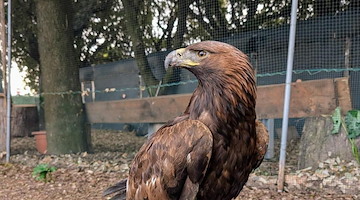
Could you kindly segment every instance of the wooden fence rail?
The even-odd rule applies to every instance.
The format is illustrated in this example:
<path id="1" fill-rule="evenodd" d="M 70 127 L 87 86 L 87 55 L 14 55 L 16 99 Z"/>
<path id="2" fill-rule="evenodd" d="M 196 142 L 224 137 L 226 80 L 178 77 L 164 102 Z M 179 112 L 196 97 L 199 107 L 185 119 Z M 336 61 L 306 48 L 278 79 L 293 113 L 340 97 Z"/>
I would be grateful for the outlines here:
<path id="1" fill-rule="evenodd" d="M 165 122 L 181 114 L 185 109 L 188 104 L 191 94 L 180 94 L 178 95 L 171 95 L 147 98 L 97 102 L 86 103 L 86 109 L 90 123 L 160 123 Z M 290 107 L 290 118 L 296 118 L 326 115 L 331 114 L 336 107 L 340 106 L 344 112 L 351 110 L 351 102 L 350 91 L 348 82 L 348 78 L 338 78 L 334 79 L 326 79 L 306 81 L 300 81 L 292 83 L 291 102 Z M 258 93 L 257 104 L 256 111 L 259 119 L 278 118 L 282 118 L 283 108 L 284 90 L 285 86 L 283 83 L 274 85 L 258 86 Z"/>

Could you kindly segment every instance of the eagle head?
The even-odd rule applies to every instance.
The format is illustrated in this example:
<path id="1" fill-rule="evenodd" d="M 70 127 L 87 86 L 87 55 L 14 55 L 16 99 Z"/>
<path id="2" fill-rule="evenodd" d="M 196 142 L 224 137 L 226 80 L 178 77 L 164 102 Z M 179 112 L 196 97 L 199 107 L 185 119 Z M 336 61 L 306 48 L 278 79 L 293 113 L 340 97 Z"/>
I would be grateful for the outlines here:
<path id="1" fill-rule="evenodd" d="M 200 82 L 200 84 L 209 83 L 212 85 L 223 85 L 218 89 L 226 89 L 222 87 L 225 85 L 229 86 L 231 90 L 238 89 L 250 93 L 255 96 L 255 76 L 254 71 L 246 55 L 234 46 L 222 42 L 214 41 L 203 41 L 188 46 L 188 47 L 175 50 L 168 54 L 165 60 L 165 69 L 172 67 L 176 67 L 188 69 L 190 71 L 195 75 Z"/>

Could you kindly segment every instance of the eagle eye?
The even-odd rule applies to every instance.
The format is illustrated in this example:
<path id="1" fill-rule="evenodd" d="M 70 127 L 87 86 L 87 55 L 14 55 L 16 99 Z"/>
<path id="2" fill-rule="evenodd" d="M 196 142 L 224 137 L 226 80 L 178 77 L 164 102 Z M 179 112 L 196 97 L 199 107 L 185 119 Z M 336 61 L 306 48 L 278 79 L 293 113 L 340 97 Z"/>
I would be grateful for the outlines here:
<path id="1" fill-rule="evenodd" d="M 207 53 L 205 51 L 201 50 L 197 52 L 197 54 L 199 57 L 203 57 L 207 55 Z"/>

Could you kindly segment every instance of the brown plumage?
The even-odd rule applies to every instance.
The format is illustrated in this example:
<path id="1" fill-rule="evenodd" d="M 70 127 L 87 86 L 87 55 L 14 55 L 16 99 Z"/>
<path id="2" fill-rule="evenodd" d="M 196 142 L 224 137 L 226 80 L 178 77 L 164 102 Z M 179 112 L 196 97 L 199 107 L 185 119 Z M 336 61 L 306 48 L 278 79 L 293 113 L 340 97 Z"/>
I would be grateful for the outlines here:
<path id="1" fill-rule="evenodd" d="M 127 183 L 123 182 L 105 192 L 105 194 L 120 191 L 117 197 L 125 197 L 123 189 L 127 188 L 126 199 L 130 200 L 137 199 L 159 200 L 176 199 L 198 199 L 229 200 L 237 196 L 247 181 L 249 175 L 253 169 L 259 166 L 265 154 L 268 141 L 267 129 L 256 118 L 255 106 L 256 102 L 256 87 L 253 69 L 250 64 L 246 55 L 233 46 L 224 43 L 213 41 L 205 41 L 191 45 L 186 48 L 173 51 L 167 57 L 165 61 L 165 67 L 183 67 L 192 72 L 199 79 L 199 84 L 192 96 L 184 114 L 170 121 L 157 131 L 143 146 L 135 157 L 130 170 Z"/>

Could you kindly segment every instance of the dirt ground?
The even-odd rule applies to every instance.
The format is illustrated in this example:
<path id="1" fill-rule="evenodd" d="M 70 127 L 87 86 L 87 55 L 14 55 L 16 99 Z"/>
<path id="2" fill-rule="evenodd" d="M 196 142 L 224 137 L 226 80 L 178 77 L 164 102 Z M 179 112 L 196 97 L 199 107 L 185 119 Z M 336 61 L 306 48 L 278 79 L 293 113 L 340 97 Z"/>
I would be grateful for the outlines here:
<path id="1" fill-rule="evenodd" d="M 106 131 L 92 130 L 94 154 L 86 153 L 56 156 L 52 155 L 41 155 L 35 150 L 34 138 L 12 138 L 12 149 L 11 164 L 0 164 L 0 200 L 31 200 L 54 199 L 58 200 L 99 199 L 109 199 L 102 197 L 102 191 L 127 175 L 128 166 L 135 154 L 146 138 L 134 136 L 134 133 L 126 133 L 115 131 Z M 272 160 L 267 160 L 251 175 L 247 184 L 236 199 L 356 199 L 360 199 L 360 166 L 355 162 L 345 162 L 338 158 L 333 158 L 319 164 L 318 169 L 310 169 L 296 170 L 298 150 L 297 141 L 292 141 L 288 146 L 285 192 L 277 192 L 276 184 L 278 165 L 278 155 Z M 35 179 L 32 174 L 34 167 L 44 163 L 56 167 L 56 171 L 51 173 L 51 181 L 46 183 Z"/>

